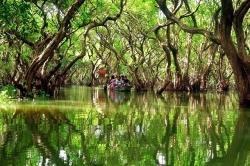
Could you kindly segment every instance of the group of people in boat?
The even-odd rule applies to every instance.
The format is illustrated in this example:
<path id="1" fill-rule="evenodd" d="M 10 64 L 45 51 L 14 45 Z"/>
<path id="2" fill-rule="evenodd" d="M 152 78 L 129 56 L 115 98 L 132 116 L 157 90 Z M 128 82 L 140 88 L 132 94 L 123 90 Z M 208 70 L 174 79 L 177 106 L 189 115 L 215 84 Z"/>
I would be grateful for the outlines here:
<path id="1" fill-rule="evenodd" d="M 111 77 L 109 81 L 108 82 L 108 88 L 111 89 L 124 87 L 129 86 L 131 86 L 131 82 L 130 81 L 127 77 L 128 76 L 125 76 L 121 75 L 123 76 L 118 75 L 114 76 L 116 75 L 111 75 Z"/>

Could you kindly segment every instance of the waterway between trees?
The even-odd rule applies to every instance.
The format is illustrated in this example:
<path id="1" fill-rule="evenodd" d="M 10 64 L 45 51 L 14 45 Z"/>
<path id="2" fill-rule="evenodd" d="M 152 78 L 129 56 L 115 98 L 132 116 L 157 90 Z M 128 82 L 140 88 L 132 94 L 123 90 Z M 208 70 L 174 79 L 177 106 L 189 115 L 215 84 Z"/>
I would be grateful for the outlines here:
<path id="1" fill-rule="evenodd" d="M 69 88 L 64 88 L 58 99 L 26 101 L 12 101 L 1 106 L 0 117 L 0 143 L 0 164 L 5 166 L 12 165 L 18 166 L 31 165 L 72 165 L 76 166 L 87 165 L 136 165 L 179 165 L 183 166 L 190 165 L 223 165 L 227 166 L 234 165 L 250 165 L 250 110 L 239 110 L 236 93 L 218 94 L 212 92 L 202 93 L 185 93 L 167 92 L 160 97 L 151 92 L 140 93 L 132 91 L 128 93 L 111 91 L 106 93 L 102 88 L 95 88 L 74 86 Z"/>

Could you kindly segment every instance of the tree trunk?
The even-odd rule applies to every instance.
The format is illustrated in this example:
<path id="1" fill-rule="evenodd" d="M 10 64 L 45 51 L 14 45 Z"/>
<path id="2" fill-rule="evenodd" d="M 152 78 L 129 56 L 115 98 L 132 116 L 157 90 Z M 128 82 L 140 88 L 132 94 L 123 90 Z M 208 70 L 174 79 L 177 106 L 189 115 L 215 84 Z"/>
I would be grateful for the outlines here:
<path id="1" fill-rule="evenodd" d="M 144 83 L 138 75 L 138 68 L 136 68 L 133 70 L 130 66 L 129 71 L 129 72 L 132 77 L 134 86 L 136 91 L 147 91 L 147 88 Z"/>
<path id="2" fill-rule="evenodd" d="M 221 29 L 221 45 L 228 58 L 229 62 L 232 67 L 235 78 L 236 85 L 238 90 L 239 98 L 239 104 L 242 106 L 250 106 L 250 58 L 247 56 L 245 48 L 245 41 L 243 29 L 242 25 L 243 19 L 245 15 L 250 7 L 250 1 L 246 1 L 242 2 L 241 6 L 235 11 L 234 10 L 233 5 L 231 0 L 223 0 L 222 3 Z M 236 35 L 237 40 L 237 44 L 236 46 L 235 46 L 231 36 L 231 32 L 233 23 L 234 23 L 234 28 Z M 237 49 L 236 48 L 237 45 Z"/>
<path id="3" fill-rule="evenodd" d="M 170 83 L 172 83 L 171 79 L 172 79 L 171 74 L 171 70 L 170 68 L 171 64 L 172 60 L 171 62 L 171 56 L 168 46 L 170 42 L 169 39 L 170 41 L 170 28 L 168 25 L 167 30 L 167 34 L 168 42 L 165 42 L 163 38 L 160 36 L 158 32 L 159 32 L 160 28 L 162 28 L 163 27 L 159 26 L 155 28 L 154 32 L 159 44 L 162 48 L 165 53 L 166 57 L 166 77 L 164 82 L 160 88 L 156 91 L 156 94 L 160 95 L 161 94 L 165 91 Z"/>
<path id="4" fill-rule="evenodd" d="M 218 45 L 214 43 L 213 43 L 210 49 L 210 57 L 209 57 L 207 65 L 205 69 L 202 74 L 201 78 L 200 87 L 200 91 L 206 91 L 207 89 L 207 83 L 210 72 L 211 72 L 211 68 L 213 63 L 216 51 L 218 47 Z"/>
<path id="5" fill-rule="evenodd" d="M 227 56 L 230 64 L 233 70 L 234 75 L 236 84 L 238 90 L 239 98 L 239 104 L 243 106 L 250 106 L 250 58 L 247 54 L 246 49 L 246 38 L 244 32 L 243 22 L 246 15 L 250 7 L 250 0 L 242 1 L 238 1 L 238 8 L 236 9 L 233 8 L 233 0 L 221 0 L 221 8 L 220 31 L 220 35 L 217 36 L 216 34 L 204 29 L 196 28 L 191 27 L 183 23 L 179 17 L 175 17 L 174 13 L 171 12 L 166 4 L 166 0 L 155 0 L 164 14 L 167 18 L 169 20 L 177 24 L 184 31 L 188 33 L 197 34 L 201 34 L 211 41 L 217 44 L 220 44 Z M 236 37 L 236 45 L 232 38 L 233 33 Z M 234 33 L 232 31 L 232 26 L 234 29 Z"/>
<path id="6" fill-rule="evenodd" d="M 77 11 L 77 9 L 81 7 L 85 0 L 76 0 L 68 10 L 63 20 L 59 30 L 43 51 L 39 56 L 35 58 L 30 66 L 27 71 L 25 77 L 24 84 L 26 88 L 28 94 L 32 92 L 32 84 L 34 77 L 39 70 L 42 65 L 51 57 L 53 56 L 54 52 L 54 51 L 65 36 L 68 29 L 67 28 L 69 27 L 70 21 L 73 17 Z M 41 50 L 38 50 L 35 54 L 39 51 Z"/>
<path id="7" fill-rule="evenodd" d="M 179 80 L 178 86 L 176 88 L 177 90 L 184 91 L 192 91 L 192 89 L 190 84 L 189 75 L 188 77 L 189 69 L 190 57 L 192 45 L 192 39 L 193 35 L 192 34 L 188 34 L 187 37 L 187 45 L 186 56 L 185 54 L 186 58 L 186 66 L 185 64 L 186 71 L 185 69 L 183 75 L 177 58 L 177 53 L 176 56 L 173 52 L 175 64 L 177 71 L 177 76 L 180 78 L 176 78 Z"/>
<path id="8" fill-rule="evenodd" d="M 168 78 L 166 78 L 163 84 L 156 92 L 156 94 L 160 94 L 159 95 L 163 93 L 167 88 L 168 86 L 171 82 Z"/>
<path id="9" fill-rule="evenodd" d="M 219 62 L 218 72 L 219 76 L 218 82 L 216 86 L 217 93 L 218 92 L 225 92 L 229 90 L 229 84 L 227 80 L 224 75 L 223 70 L 223 59 L 225 54 L 224 53 L 220 53 Z"/>

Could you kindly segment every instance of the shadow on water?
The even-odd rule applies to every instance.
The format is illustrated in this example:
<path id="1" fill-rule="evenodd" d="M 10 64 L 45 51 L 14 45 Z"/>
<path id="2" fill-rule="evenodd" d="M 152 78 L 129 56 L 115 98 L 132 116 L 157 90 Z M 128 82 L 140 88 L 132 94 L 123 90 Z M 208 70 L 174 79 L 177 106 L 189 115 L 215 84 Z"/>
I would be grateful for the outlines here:
<path id="1" fill-rule="evenodd" d="M 14 102 L 2 105 L 0 115 L 1 126 L 0 139 L 1 143 L 0 150 L 0 165 L 13 165 L 17 166 L 26 165 L 139 165 L 227 165 L 250 165 L 249 155 L 250 145 L 250 111 L 237 108 L 237 102 L 234 93 L 223 94 L 209 93 L 186 93 L 166 92 L 161 97 L 152 92 L 139 93 L 135 92 L 126 93 L 113 91 L 106 92 L 98 88 L 72 87 L 64 90 L 60 97 L 46 101 Z"/>

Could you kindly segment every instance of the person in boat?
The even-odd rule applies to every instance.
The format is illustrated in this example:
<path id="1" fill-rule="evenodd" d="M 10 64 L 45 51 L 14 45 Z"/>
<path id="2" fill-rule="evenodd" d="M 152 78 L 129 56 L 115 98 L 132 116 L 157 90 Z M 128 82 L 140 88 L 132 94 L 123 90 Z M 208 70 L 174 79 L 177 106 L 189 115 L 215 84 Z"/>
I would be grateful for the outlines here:
<path id="1" fill-rule="evenodd" d="M 122 82 L 124 79 L 124 75 L 121 75 Z"/>
<path id="2" fill-rule="evenodd" d="M 116 81 L 116 86 L 114 87 L 119 88 L 123 86 L 123 81 L 119 75 L 118 74 Z"/>
<path id="3" fill-rule="evenodd" d="M 109 88 L 112 89 L 116 87 L 116 80 L 114 75 L 112 75 L 111 78 L 109 85 Z"/>
<path id="4" fill-rule="evenodd" d="M 126 77 L 128 76 L 123 76 L 123 85 L 126 86 L 130 86 L 130 80 Z"/>

